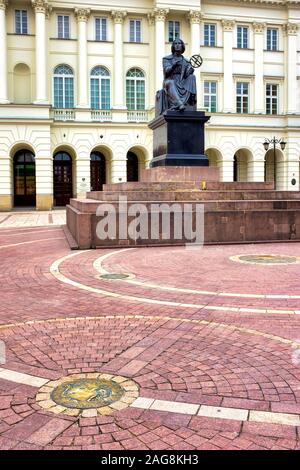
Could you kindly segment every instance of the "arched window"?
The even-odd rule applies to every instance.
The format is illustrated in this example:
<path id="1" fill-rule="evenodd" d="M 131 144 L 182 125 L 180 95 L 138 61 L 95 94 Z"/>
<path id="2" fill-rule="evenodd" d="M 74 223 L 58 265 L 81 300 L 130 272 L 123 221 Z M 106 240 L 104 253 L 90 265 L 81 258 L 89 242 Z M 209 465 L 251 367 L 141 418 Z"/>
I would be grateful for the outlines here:
<path id="1" fill-rule="evenodd" d="M 126 76 L 126 103 L 128 110 L 145 110 L 145 78 L 144 73 L 140 69 L 136 68 L 131 68 L 128 72 Z"/>
<path id="2" fill-rule="evenodd" d="M 92 69 L 91 74 L 91 109 L 110 109 L 111 105 L 110 104 L 110 74 L 108 70 L 103 67 L 97 66 Z"/>
<path id="3" fill-rule="evenodd" d="M 54 73 L 54 108 L 74 108 L 74 77 L 73 70 L 67 65 L 60 65 L 55 68 Z"/>

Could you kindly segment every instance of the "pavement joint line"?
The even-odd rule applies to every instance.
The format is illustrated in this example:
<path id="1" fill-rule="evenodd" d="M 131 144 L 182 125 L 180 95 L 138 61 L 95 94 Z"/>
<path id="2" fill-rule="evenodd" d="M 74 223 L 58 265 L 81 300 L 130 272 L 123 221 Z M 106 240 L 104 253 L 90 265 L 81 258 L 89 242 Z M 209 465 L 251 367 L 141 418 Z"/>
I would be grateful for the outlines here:
<path id="1" fill-rule="evenodd" d="M 150 288 L 171 291 L 175 291 L 186 293 L 222 297 L 231 297 L 252 298 L 256 298 L 265 299 L 269 298 L 280 299 L 300 299 L 300 295 L 295 295 L 281 294 L 251 294 L 231 293 L 208 291 L 200 291 L 195 289 L 181 288 L 160 285 L 151 283 L 143 282 L 137 280 L 125 279 L 118 280 L 119 281 Z M 103 261 L 112 256 L 127 251 L 136 250 L 136 248 L 130 248 L 128 249 L 123 249 L 108 253 L 96 259 L 93 264 L 94 269 L 99 272 L 103 274 L 110 274 L 103 266 Z"/>
<path id="2" fill-rule="evenodd" d="M 34 387 L 40 387 L 46 384 L 50 379 L 47 378 L 47 379 L 36 376 L 34 376 L 27 374 L 8 369 L 0 368 L 0 379 L 2 379 L 16 383 L 33 386 Z"/>
<path id="3" fill-rule="evenodd" d="M 42 324 L 49 323 L 67 322 L 74 321 L 99 321 L 107 319 L 132 319 L 153 320 L 162 321 L 165 323 L 169 321 L 176 321 L 180 323 L 186 322 L 200 325 L 204 325 L 213 328 L 220 328 L 246 334 L 264 337 L 271 340 L 290 345 L 294 348 L 300 348 L 300 340 L 299 342 L 275 335 L 243 327 L 212 321 L 168 316 L 138 315 L 119 315 L 94 316 L 78 317 L 57 318 L 44 320 L 32 320 L 25 322 L 13 323 L 4 325 L 0 325 L 0 330 L 15 328 L 21 326 Z"/>
<path id="4" fill-rule="evenodd" d="M 248 409 L 232 408 L 220 406 L 210 406 L 199 403 L 191 403 L 163 400 L 139 396 L 130 406 L 134 408 L 157 411 L 161 411 L 175 413 L 213 418 L 226 419 L 248 422 L 255 422 L 293 426 L 300 426 L 300 414 L 262 411 Z M 0 379 L 7 380 L 13 382 L 32 386 L 37 388 L 41 388 L 52 380 L 26 374 L 7 369 L 0 368 Z"/>
<path id="5" fill-rule="evenodd" d="M 179 302 L 175 302 L 152 299 L 145 297 L 141 297 L 114 292 L 89 286 L 73 280 L 61 273 L 59 269 L 60 265 L 65 261 L 75 256 L 77 256 L 87 251 L 80 251 L 63 257 L 53 262 L 49 269 L 51 274 L 59 281 L 61 282 L 86 291 L 105 296 L 117 298 L 137 302 L 178 307 L 208 310 L 214 310 L 240 312 L 244 312 L 243 307 L 230 307 L 196 304 L 191 304 Z M 248 313 L 264 313 L 269 314 L 271 310 L 272 310 L 272 314 L 288 314 L 292 315 L 296 312 L 293 310 L 267 309 L 258 309 L 252 308 L 245 311 Z"/>
<path id="6" fill-rule="evenodd" d="M 193 403 L 180 402 L 160 400 L 161 399 L 151 399 L 142 397 L 138 397 L 132 404 L 131 407 L 135 408 L 176 413 L 213 418 L 226 419 L 248 422 L 256 422 L 274 424 L 279 424 L 291 426 L 300 426 L 300 415 L 292 413 L 270 412 L 260 411 L 248 409 L 233 408 L 218 406 L 211 406 Z"/>
<path id="7" fill-rule="evenodd" d="M 27 234 L 30 235 L 38 233 L 49 233 L 49 230 L 34 230 L 36 231 L 24 232 L 20 232 L 12 234 L 9 234 L 12 236 L 27 235 Z M 62 228 L 58 227 L 54 229 L 50 232 L 54 232 L 61 231 L 61 229 Z M 0 229 L 0 237 L 3 236 L 7 236 L 7 234 L 2 232 Z"/>
<path id="8" fill-rule="evenodd" d="M 17 243 L 6 245 L 0 245 L 0 249 L 1 249 L 18 246 L 20 245 L 36 243 L 40 242 L 56 240 L 65 240 L 65 238 L 63 237 L 56 237 L 52 238 L 40 239 L 37 240 L 27 241 L 19 243 Z"/>

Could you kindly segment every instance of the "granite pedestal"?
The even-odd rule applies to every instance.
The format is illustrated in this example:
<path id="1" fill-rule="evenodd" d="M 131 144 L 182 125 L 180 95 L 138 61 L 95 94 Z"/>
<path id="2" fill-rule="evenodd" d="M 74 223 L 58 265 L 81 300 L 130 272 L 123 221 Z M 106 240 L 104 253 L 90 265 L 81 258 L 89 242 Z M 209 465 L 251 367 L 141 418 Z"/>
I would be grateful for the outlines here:
<path id="1" fill-rule="evenodd" d="M 151 168 L 161 166 L 204 167 L 209 166 L 208 157 L 204 154 L 205 146 L 205 141 L 204 132 L 205 124 L 210 118 L 210 116 L 206 116 L 204 112 L 200 111 L 187 111 L 181 112 L 168 110 L 165 113 L 151 121 L 148 125 L 153 131 L 153 159 L 151 162 Z"/>

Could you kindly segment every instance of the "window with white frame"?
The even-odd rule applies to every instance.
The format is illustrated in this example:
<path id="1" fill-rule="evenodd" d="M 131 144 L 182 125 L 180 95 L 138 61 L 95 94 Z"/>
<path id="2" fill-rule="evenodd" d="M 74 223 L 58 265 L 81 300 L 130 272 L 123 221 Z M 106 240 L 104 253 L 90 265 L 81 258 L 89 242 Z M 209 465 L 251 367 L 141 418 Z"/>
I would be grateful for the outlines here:
<path id="1" fill-rule="evenodd" d="M 210 112 L 216 112 L 217 110 L 217 82 L 215 81 L 204 81 L 204 107 Z"/>
<path id="2" fill-rule="evenodd" d="M 270 51 L 277 51 L 278 49 L 278 29 L 274 28 L 267 28 L 267 50 Z"/>
<path id="3" fill-rule="evenodd" d="M 237 26 L 237 48 L 244 48 L 244 49 L 249 47 L 248 44 L 248 31 L 249 33 L 248 27 L 244 26 Z"/>
<path id="4" fill-rule="evenodd" d="M 266 114 L 278 114 L 278 84 L 266 84 Z"/>
<path id="5" fill-rule="evenodd" d="M 57 18 L 57 24 L 58 38 L 61 39 L 69 39 L 70 37 L 70 17 L 66 15 L 58 15 Z"/>
<path id="6" fill-rule="evenodd" d="M 54 71 L 54 100 L 53 100 L 55 108 L 74 108 L 74 76 L 72 68 L 67 65 L 63 64 L 56 67 Z"/>
<path id="7" fill-rule="evenodd" d="M 249 111 L 249 83 L 245 82 L 237 82 L 236 85 L 236 112 L 241 114 L 250 112 Z"/>
<path id="8" fill-rule="evenodd" d="M 105 110 L 110 109 L 111 105 L 110 104 L 110 75 L 109 71 L 105 68 L 100 66 L 97 66 L 92 69 L 91 74 L 91 109 L 101 109 Z"/>
<path id="9" fill-rule="evenodd" d="M 95 18 L 95 40 L 98 41 L 107 41 L 107 18 Z"/>
<path id="10" fill-rule="evenodd" d="M 141 42 L 141 20 L 132 20 L 132 18 L 129 22 L 129 41 L 132 42 L 138 43 Z"/>
<path id="11" fill-rule="evenodd" d="M 168 24 L 168 40 L 169 42 L 173 42 L 175 39 L 180 38 L 180 22 L 178 21 L 169 21 Z"/>
<path id="12" fill-rule="evenodd" d="M 213 47 L 216 46 L 216 25 L 214 24 L 204 24 L 204 46 L 209 46 Z"/>
<path id="13" fill-rule="evenodd" d="M 28 17 L 27 10 L 15 10 L 15 33 L 18 34 L 28 34 Z"/>
<path id="14" fill-rule="evenodd" d="M 126 76 L 126 105 L 129 110 L 145 110 L 145 75 L 139 68 L 134 68 L 129 70 Z"/>

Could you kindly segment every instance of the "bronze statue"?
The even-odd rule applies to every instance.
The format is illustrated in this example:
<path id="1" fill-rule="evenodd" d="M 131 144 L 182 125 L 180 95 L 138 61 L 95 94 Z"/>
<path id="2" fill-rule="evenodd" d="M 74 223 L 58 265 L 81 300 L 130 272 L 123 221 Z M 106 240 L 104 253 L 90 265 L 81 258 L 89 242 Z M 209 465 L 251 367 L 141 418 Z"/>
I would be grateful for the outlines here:
<path id="1" fill-rule="evenodd" d="M 175 39 L 172 44 L 172 54 L 163 58 L 163 67 L 164 75 L 163 90 L 157 92 L 156 101 L 156 114 L 158 115 L 167 110 L 177 110 L 182 112 L 186 109 L 193 111 L 197 111 L 197 97 L 196 78 L 194 75 L 194 68 L 202 64 L 197 63 L 192 66 L 191 62 L 184 58 L 183 54 L 185 51 L 185 43 L 180 39 Z M 198 57 L 202 60 L 200 56 L 193 56 L 193 58 Z"/>

